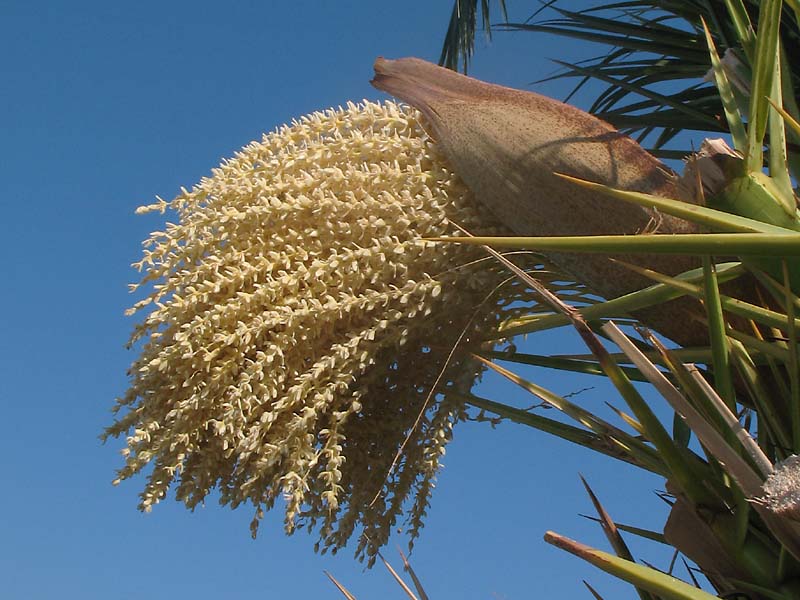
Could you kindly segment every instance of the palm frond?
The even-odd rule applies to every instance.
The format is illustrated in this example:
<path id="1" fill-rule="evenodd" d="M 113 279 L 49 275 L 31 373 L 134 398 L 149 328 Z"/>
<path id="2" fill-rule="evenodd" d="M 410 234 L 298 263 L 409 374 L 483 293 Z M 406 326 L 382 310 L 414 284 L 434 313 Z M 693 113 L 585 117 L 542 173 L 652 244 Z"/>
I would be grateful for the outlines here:
<path id="1" fill-rule="evenodd" d="M 550 33 L 605 45 L 609 48 L 607 52 L 577 63 L 560 63 L 564 69 L 554 77 L 578 79 L 576 90 L 592 79 L 604 84 L 589 111 L 642 140 L 648 138 L 656 152 L 682 131 L 719 132 L 729 130 L 716 86 L 707 75 L 712 67 L 702 23 L 707 23 L 712 40 L 722 56 L 727 51 L 740 54 L 746 65 L 755 49 L 752 43 L 752 27 L 758 28 L 760 2 L 753 0 L 742 2 L 738 21 L 730 17 L 725 0 L 681 1 L 633 0 L 573 11 L 555 7 L 558 17 L 538 22 L 505 23 L 502 29 L 509 30 Z M 785 5 L 779 35 L 785 58 L 786 82 L 796 95 L 800 87 L 800 28 L 796 19 L 791 18 L 792 5 Z"/>
<path id="2" fill-rule="evenodd" d="M 453 70 L 458 70 L 460 62 L 463 72 L 466 73 L 474 51 L 474 43 L 478 26 L 478 14 L 480 13 L 482 27 L 487 37 L 491 38 L 491 12 L 489 0 L 455 0 L 440 56 L 439 64 Z M 505 0 L 498 0 L 499 8 L 504 20 L 507 20 Z"/>

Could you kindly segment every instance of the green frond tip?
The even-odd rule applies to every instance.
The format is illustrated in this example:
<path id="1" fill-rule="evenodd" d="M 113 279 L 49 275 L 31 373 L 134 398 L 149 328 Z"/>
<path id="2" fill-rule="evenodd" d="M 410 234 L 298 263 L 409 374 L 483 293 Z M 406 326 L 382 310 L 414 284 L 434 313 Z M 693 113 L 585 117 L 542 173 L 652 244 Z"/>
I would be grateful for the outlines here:
<path id="1" fill-rule="evenodd" d="M 753 68 L 753 79 L 751 88 L 750 111 L 748 122 L 748 149 L 746 155 L 747 172 L 760 171 L 763 166 L 763 144 L 766 133 L 769 110 L 768 98 L 772 96 L 773 88 L 773 81 L 779 74 L 778 66 L 780 61 L 779 47 L 782 1 L 778 0 L 761 0 L 759 14 L 759 23 Z"/>
<path id="2" fill-rule="evenodd" d="M 396 582 L 410 600 L 418 600 L 417 596 L 414 594 L 410 588 L 403 580 L 396 571 L 384 557 L 381 553 L 377 553 L 382 562 Z"/>
<path id="3" fill-rule="evenodd" d="M 732 87 L 725 72 L 722 61 L 718 53 L 711 33 L 706 24 L 705 20 L 701 18 L 703 28 L 708 46 L 715 82 L 718 89 L 735 148 L 742 153 L 746 150 L 747 142 L 746 132 L 741 115 L 738 108 Z"/>
<path id="4" fill-rule="evenodd" d="M 618 557 L 634 562 L 634 558 L 630 550 L 624 540 L 617 526 L 583 476 L 580 476 L 582 482 L 598 515 L 602 528 Z M 655 600 L 653 596 L 648 592 L 642 589 L 637 588 L 636 590 L 641 600 Z"/>
<path id="5" fill-rule="evenodd" d="M 324 571 L 325 574 L 329 579 L 331 581 L 347 600 L 356 600 L 355 596 L 354 596 L 339 582 L 327 571 Z"/>
<path id="6" fill-rule="evenodd" d="M 704 304 L 708 318 L 708 328 L 713 357 L 712 361 L 715 379 L 721 396 L 725 399 L 728 406 L 735 408 L 735 397 L 726 331 L 727 323 L 723 311 L 717 277 L 710 258 L 706 256 L 702 258 L 704 273 Z"/>
<path id="7" fill-rule="evenodd" d="M 681 296 L 687 293 L 663 282 L 610 300 L 580 308 L 580 312 L 587 321 L 614 317 L 618 318 L 641 309 L 662 304 Z M 546 315 L 525 315 L 511 319 L 501 324 L 499 328 L 500 338 L 550 329 L 568 324 L 569 320 L 561 314 L 548 314 Z M 730 281 L 742 275 L 745 271 L 740 262 L 716 264 L 717 272 L 720 283 Z M 691 284 L 702 281 L 703 274 L 702 269 L 694 269 L 677 276 L 673 279 Z M 707 357 L 694 355 L 691 359 L 703 363 Z"/>
<path id="8" fill-rule="evenodd" d="M 638 588 L 646 590 L 665 600 L 718 600 L 717 596 L 708 593 L 676 578 L 651 568 L 643 566 L 582 544 L 548 530 L 544 537 L 546 542 L 573 554 L 608 573 L 632 584 Z"/>
<path id="9" fill-rule="evenodd" d="M 783 107 L 778 105 L 771 99 L 769 99 L 770 103 L 775 110 L 779 113 L 794 132 L 798 136 L 800 136 L 800 123 L 789 114 Z"/>
<path id="10" fill-rule="evenodd" d="M 541 251 L 554 251 L 584 253 L 632 253 L 726 255 L 735 254 L 739 256 L 800 256 L 800 234 L 773 235 L 757 233 L 735 233 L 731 234 L 680 234 L 658 235 L 609 235 L 587 236 L 509 237 L 446 237 L 426 238 L 429 241 L 516 248 Z"/>
<path id="11" fill-rule="evenodd" d="M 404 569 L 410 576 L 419 595 L 420 600 L 429 600 L 429 597 L 407 558 L 403 552 L 399 550 L 398 551 L 403 562 Z"/>
<path id="12" fill-rule="evenodd" d="M 457 71 L 460 63 L 464 73 L 466 73 L 474 51 L 475 36 L 478 29 L 478 6 L 479 0 L 455 0 L 439 60 L 439 64 L 449 69 Z M 480 7 L 482 27 L 486 34 L 487 38 L 491 39 L 491 16 L 489 0 L 480 0 Z M 503 20 L 507 20 L 507 14 L 505 0 L 500 0 L 499 5 Z"/>
<path id="13" fill-rule="evenodd" d="M 798 0 L 761 0 L 695 0 L 658 2 L 651 0 L 632 0 L 624 2 L 592 3 L 585 9 L 572 11 L 555 8 L 556 17 L 537 22 L 505 23 L 504 29 L 559 35 L 606 46 L 599 52 L 569 64 L 561 63 L 564 68 L 552 78 L 575 78 L 574 93 L 589 81 L 600 82 L 600 89 L 589 111 L 629 134 L 636 134 L 637 140 L 652 139 L 653 150 L 660 152 L 683 131 L 707 132 L 730 131 L 738 149 L 742 150 L 743 121 L 735 112 L 750 116 L 751 139 L 743 142 L 751 147 L 753 165 L 761 160 L 756 143 L 763 141 L 771 147 L 775 139 L 765 126 L 764 97 L 773 95 L 768 84 L 776 63 L 775 50 L 779 45 L 785 58 L 781 62 L 784 73 L 784 102 L 794 103 L 791 81 L 797 83 L 800 73 L 800 16 Z M 730 94 L 719 85 L 705 85 L 710 82 L 719 84 L 721 71 L 715 61 L 723 65 L 731 87 Z M 734 75 L 726 59 L 735 56 L 742 69 Z M 790 148 L 790 159 L 797 154 L 796 148 Z M 664 82 L 670 82 L 669 93 L 665 93 Z M 708 51 L 713 46 L 719 50 L 719 55 Z M 681 148 L 685 156 L 691 149 Z M 708 32 L 704 31 L 703 22 L 708 24 Z"/>
<path id="14" fill-rule="evenodd" d="M 588 181 L 559 173 L 555 174 L 560 177 L 583 187 L 620 200 L 648 208 L 656 209 L 660 212 L 702 225 L 719 232 L 765 233 L 782 234 L 794 233 L 795 230 L 759 220 L 725 211 L 644 193 L 618 189 L 602 184 Z"/>

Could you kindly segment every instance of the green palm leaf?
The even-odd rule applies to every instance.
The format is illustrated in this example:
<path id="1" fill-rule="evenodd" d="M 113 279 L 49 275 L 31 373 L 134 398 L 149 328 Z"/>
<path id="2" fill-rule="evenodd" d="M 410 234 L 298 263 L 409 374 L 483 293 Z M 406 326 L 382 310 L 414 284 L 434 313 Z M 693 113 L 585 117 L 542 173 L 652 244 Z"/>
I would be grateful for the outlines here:
<path id="1" fill-rule="evenodd" d="M 744 69 L 756 59 L 755 34 L 764 15 L 759 14 L 760 1 L 700 0 L 681 1 L 634 0 L 627 2 L 604 4 L 578 11 L 553 7 L 558 16 L 546 20 L 503 23 L 496 29 L 555 34 L 607 46 L 608 51 L 578 63 L 559 63 L 565 68 L 555 77 L 578 78 L 577 90 L 591 79 L 605 84 L 589 110 L 619 128 L 640 138 L 651 138 L 654 150 L 659 150 L 681 131 L 718 132 L 727 130 L 722 102 L 712 78 L 702 83 L 712 67 L 702 22 L 707 22 L 711 38 L 720 55 L 732 49 L 740 53 Z M 797 0 L 784 3 L 782 19 L 777 19 L 775 6 L 764 12 L 768 23 L 778 20 L 781 24 L 777 33 L 784 51 L 786 72 L 784 85 L 797 90 L 800 85 L 800 26 L 796 17 Z M 460 52 L 466 61 L 471 54 L 472 46 L 462 41 L 460 51 L 454 43 L 445 44 L 453 52 Z M 756 106 L 757 114 L 763 116 L 763 108 Z"/>
<path id="2" fill-rule="evenodd" d="M 491 16 L 489 0 L 460 0 L 455 0 L 440 56 L 439 64 L 453 70 L 458 70 L 460 64 L 465 73 L 468 68 L 469 62 L 474 52 L 474 42 L 478 26 L 478 14 L 480 9 L 482 26 L 487 36 L 491 38 Z M 505 0 L 500 0 L 499 5 L 502 15 L 506 19 L 506 11 Z"/>

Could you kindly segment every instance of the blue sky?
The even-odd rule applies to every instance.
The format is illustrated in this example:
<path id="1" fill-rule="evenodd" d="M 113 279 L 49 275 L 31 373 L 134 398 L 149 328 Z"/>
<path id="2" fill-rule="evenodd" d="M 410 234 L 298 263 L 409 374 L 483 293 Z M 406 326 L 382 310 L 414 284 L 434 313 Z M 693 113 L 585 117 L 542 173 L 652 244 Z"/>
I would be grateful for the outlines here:
<path id="1" fill-rule="evenodd" d="M 160 217 L 135 217 L 134 208 L 188 187 L 240 147 L 291 118 L 350 100 L 382 98 L 368 83 L 374 58 L 412 55 L 436 61 L 452 3 L 448 0 L 320 2 L 44 2 L 0 2 L 0 118 L 3 122 L 0 167 L 3 216 L 3 293 L 0 297 L 0 394 L 4 416 L 0 447 L 4 491 L 0 497 L 0 594 L 5 598 L 194 598 L 339 598 L 322 571 L 329 570 L 361 599 L 404 597 L 381 566 L 367 572 L 345 551 L 334 557 L 316 555 L 305 532 L 286 539 L 277 513 L 266 518 L 256 542 L 249 538 L 250 509 L 232 511 L 212 503 L 192 514 L 171 500 L 144 516 L 135 509 L 141 479 L 112 488 L 113 471 L 120 463 L 117 444 L 101 445 L 97 437 L 111 419 L 109 407 L 126 386 L 126 370 L 134 356 L 123 348 L 133 322 L 122 313 L 131 302 L 127 290 L 144 236 L 161 225 Z M 432 598 L 496 599 L 589 597 L 580 580 L 587 579 L 608 598 L 634 598 L 633 591 L 541 541 L 548 528 L 605 548 L 599 528 L 577 515 L 592 512 L 577 473 L 585 474 L 611 513 L 624 522 L 658 529 L 667 511 L 653 493 L 662 482 L 519 426 L 465 423 L 457 428 L 423 536 L 411 557 Z M 490 46 L 480 39 L 473 75 L 522 88 L 553 71 L 546 59 L 586 56 L 586 49 L 551 38 L 499 32 Z M 528 375 L 561 394 L 597 385 L 579 397 L 594 408 L 616 398 L 600 382 L 535 370 Z M 480 393 L 524 405 L 532 402 L 488 377 Z M 535 340 L 549 351 L 574 346 L 565 334 Z M 644 545 L 642 556 L 666 568 L 664 551 Z M 535 90 L 563 98 L 568 84 L 534 85 Z M 532 3 L 509 1 L 523 19 Z M 399 563 L 394 547 L 388 547 L 386 557 Z"/>

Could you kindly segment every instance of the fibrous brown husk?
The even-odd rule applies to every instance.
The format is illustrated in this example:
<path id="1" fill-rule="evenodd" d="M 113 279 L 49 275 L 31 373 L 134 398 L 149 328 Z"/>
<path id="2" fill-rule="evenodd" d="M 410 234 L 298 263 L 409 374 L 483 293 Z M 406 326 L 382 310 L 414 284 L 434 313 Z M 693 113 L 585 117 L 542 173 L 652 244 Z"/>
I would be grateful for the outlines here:
<path id="1" fill-rule="evenodd" d="M 683 200 L 676 175 L 631 139 L 604 122 L 570 105 L 536 94 L 482 82 L 414 58 L 391 60 L 377 59 L 372 85 L 411 104 L 427 117 L 437 143 L 454 168 L 476 196 L 506 226 L 519 236 L 540 236 L 623 234 L 673 234 L 698 232 L 698 226 L 658 212 L 599 195 L 556 176 L 561 173 L 626 190 L 643 192 Z M 547 257 L 567 274 L 607 299 L 649 286 L 652 282 L 601 255 L 553 254 Z M 697 327 L 705 312 L 695 300 L 682 299 L 635 314 L 643 322 L 683 346 L 706 343 L 705 327 Z M 695 256 L 619 255 L 615 257 L 671 276 L 698 267 L 701 261 Z"/>

